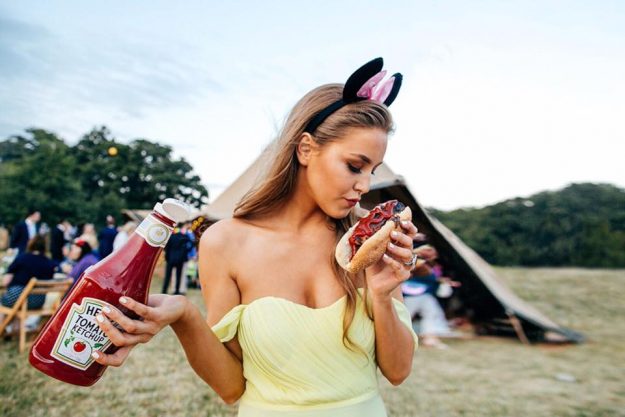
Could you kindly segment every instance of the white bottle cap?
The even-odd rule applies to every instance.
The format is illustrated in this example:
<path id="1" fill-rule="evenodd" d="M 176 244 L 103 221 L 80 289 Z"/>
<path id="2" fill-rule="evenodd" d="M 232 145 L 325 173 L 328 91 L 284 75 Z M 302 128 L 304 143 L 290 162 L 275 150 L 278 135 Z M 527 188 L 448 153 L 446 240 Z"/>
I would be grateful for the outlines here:
<path id="1" fill-rule="evenodd" d="M 165 215 L 178 223 L 183 222 L 189 220 L 191 214 L 191 210 L 190 206 L 186 203 L 182 201 L 172 198 L 167 198 L 162 203 L 161 207 Z"/>

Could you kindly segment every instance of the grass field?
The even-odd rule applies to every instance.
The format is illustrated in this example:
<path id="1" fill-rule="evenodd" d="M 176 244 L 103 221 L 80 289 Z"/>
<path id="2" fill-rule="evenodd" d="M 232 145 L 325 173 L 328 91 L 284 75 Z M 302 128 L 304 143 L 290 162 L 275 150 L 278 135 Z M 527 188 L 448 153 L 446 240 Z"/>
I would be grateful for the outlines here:
<path id="1" fill-rule="evenodd" d="M 500 268 L 498 274 L 516 293 L 558 323 L 584 333 L 588 339 L 586 344 L 563 346 L 538 345 L 527 347 L 515 340 L 490 337 L 451 342 L 451 349 L 442 351 L 421 349 L 416 353 L 412 375 L 399 387 L 393 387 L 380 377 L 380 384 L 390 416 L 625 416 L 625 275 L 624 270 L 548 269 Z M 61 417 L 74 416 L 236 416 L 236 407 L 224 405 L 216 396 L 191 370 L 172 331 L 167 328 L 149 344 L 137 347 L 123 368 L 108 370 L 100 382 L 89 388 L 78 388 L 46 377 L 29 366 L 26 353 L 18 355 L 15 341 L 0 342 L 0 416 L 12 417 L 31 416 Z M 198 291 L 188 294 L 194 302 L 202 303 Z M 575 378 L 571 383 L 561 379 L 560 373 Z"/>

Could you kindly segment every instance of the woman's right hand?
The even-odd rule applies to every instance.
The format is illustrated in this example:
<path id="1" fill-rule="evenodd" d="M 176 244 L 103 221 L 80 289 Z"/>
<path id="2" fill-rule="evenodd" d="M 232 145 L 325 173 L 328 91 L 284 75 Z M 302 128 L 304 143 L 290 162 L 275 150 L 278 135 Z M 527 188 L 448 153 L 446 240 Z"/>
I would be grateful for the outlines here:
<path id="1" fill-rule="evenodd" d="M 179 295 L 172 296 L 161 294 L 149 296 L 148 306 L 128 297 L 121 297 L 119 301 L 126 308 L 137 314 L 141 319 L 135 320 L 130 318 L 113 306 L 105 306 L 96 319 L 99 326 L 114 345 L 120 347 L 115 353 L 107 354 L 99 351 L 92 354 L 97 363 L 109 366 L 120 366 L 128 356 L 132 348 L 138 344 L 147 342 L 165 327 L 181 319 L 184 314 L 188 304 L 186 297 Z M 122 330 L 111 323 L 115 321 Z"/>

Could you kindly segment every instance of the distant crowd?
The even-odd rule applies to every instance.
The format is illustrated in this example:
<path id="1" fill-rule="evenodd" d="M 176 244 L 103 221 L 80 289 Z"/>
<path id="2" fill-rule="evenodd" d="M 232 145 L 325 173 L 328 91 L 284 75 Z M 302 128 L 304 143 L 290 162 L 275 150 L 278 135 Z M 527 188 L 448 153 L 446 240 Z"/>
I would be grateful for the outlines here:
<path id="1" fill-rule="evenodd" d="M 2 305 L 12 307 L 31 278 L 46 280 L 56 277 L 71 278 L 76 281 L 85 270 L 123 246 L 137 227 L 137 223 L 131 221 L 118 228 L 113 215 L 106 216 L 106 224 L 98 233 L 92 223 L 75 226 L 65 219 L 52 228 L 48 228 L 41 220 L 41 212 L 33 210 L 13 228 L 10 238 L 9 250 L 3 259 L 0 271 L 3 286 L 7 287 L 0 300 Z M 445 276 L 442 266 L 438 261 L 438 252 L 428 241 L 425 235 L 420 234 L 415 240 L 413 251 L 420 260 L 413 269 L 411 278 L 401 284 L 405 303 L 414 319 L 419 317 L 417 332 L 421 335 L 421 345 L 439 348 L 447 348 L 438 338 L 454 336 L 454 331 L 450 327 L 440 304 L 461 284 Z M 197 254 L 194 235 L 188 222 L 177 226 L 164 249 L 166 266 L 162 289 L 163 293 L 185 294 L 189 286 L 198 287 Z M 43 295 L 30 295 L 28 299 L 28 309 L 38 309 L 45 303 Z"/>
<path id="2" fill-rule="evenodd" d="M 87 223 L 76 226 L 64 219 L 51 228 L 41 221 L 42 217 L 39 210 L 30 210 L 25 218 L 14 226 L 10 235 L 9 249 L 0 262 L 1 285 L 7 287 L 0 300 L 2 305 L 12 307 L 31 278 L 46 280 L 56 278 L 72 278 L 75 282 L 85 270 L 123 246 L 137 227 L 137 223 L 130 221 L 119 227 L 111 214 L 106 217 L 106 225 L 97 232 L 93 223 Z M 197 285 L 197 254 L 194 242 L 194 237 L 189 224 L 185 223 L 176 228 L 165 249 L 166 271 L 163 288 L 164 293 L 173 292 L 177 294 L 185 294 L 189 285 Z M 41 308 L 45 301 L 44 296 L 32 295 L 28 297 L 28 309 Z M 175 270 L 177 278 L 172 282 L 171 275 Z"/>

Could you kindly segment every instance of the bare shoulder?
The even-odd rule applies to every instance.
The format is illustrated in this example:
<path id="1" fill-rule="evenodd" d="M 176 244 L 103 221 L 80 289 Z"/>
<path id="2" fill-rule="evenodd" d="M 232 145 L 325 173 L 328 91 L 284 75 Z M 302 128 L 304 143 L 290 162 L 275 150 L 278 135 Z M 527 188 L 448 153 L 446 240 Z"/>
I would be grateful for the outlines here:
<path id="1" fill-rule="evenodd" d="M 237 232 L 237 219 L 224 219 L 219 221 L 218 221 L 206 229 L 202 235 L 200 241 L 200 246 L 211 246 L 218 245 L 222 246 L 227 243 L 232 238 L 232 234 Z"/>
<path id="2" fill-rule="evenodd" d="M 200 251 L 209 252 L 213 252 L 217 249 L 220 254 L 224 254 L 234 250 L 244 241 L 249 229 L 245 223 L 237 219 L 224 219 L 217 222 L 206 229 L 201 238 L 199 244 Z"/>
<path id="3" fill-rule="evenodd" d="M 236 219 L 224 219 L 210 226 L 203 234 L 200 240 L 198 257 L 199 275 L 204 300 L 207 307 L 207 319 L 211 325 L 215 323 L 230 309 L 240 303 L 240 293 L 237 283 L 237 277 L 236 266 L 240 256 L 239 248 L 244 240 L 247 230 L 244 223 Z"/>

